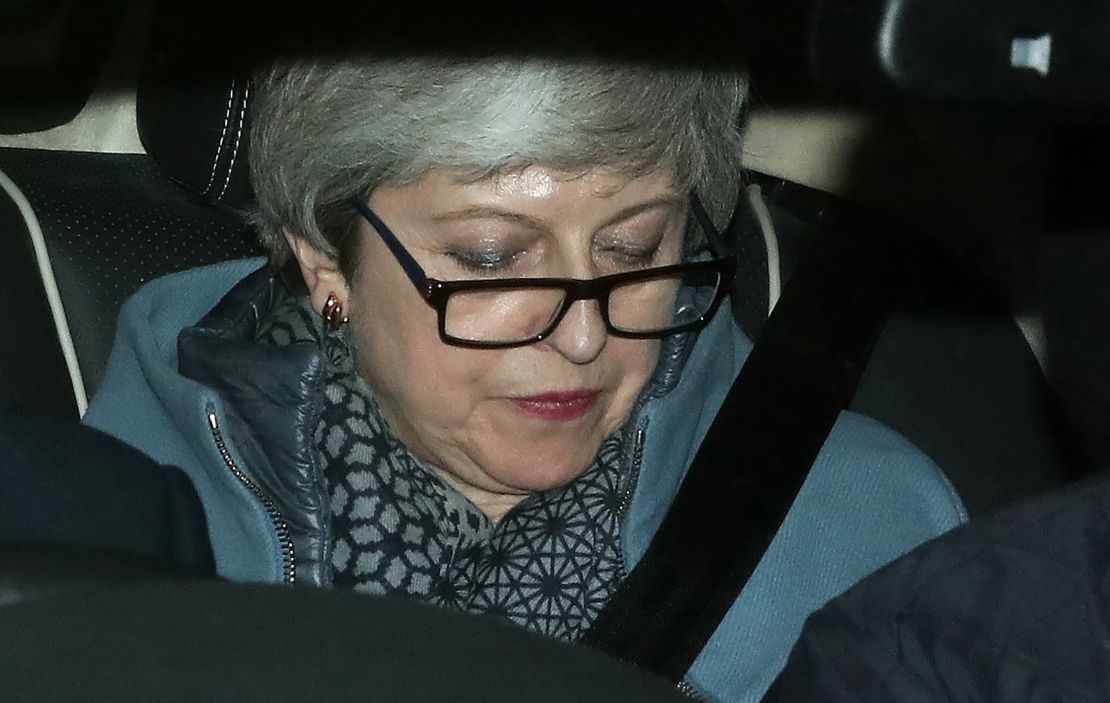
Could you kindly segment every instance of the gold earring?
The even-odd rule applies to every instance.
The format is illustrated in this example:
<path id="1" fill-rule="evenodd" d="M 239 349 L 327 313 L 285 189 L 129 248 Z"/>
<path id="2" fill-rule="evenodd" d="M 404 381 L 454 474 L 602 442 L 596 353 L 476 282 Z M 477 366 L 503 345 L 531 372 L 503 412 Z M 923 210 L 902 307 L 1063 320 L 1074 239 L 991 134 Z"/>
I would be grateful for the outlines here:
<path id="1" fill-rule="evenodd" d="M 326 301 L 322 309 L 321 314 L 324 319 L 332 329 L 339 329 L 341 325 L 346 323 L 350 320 L 344 313 L 343 306 L 333 291 L 328 296 Z"/>

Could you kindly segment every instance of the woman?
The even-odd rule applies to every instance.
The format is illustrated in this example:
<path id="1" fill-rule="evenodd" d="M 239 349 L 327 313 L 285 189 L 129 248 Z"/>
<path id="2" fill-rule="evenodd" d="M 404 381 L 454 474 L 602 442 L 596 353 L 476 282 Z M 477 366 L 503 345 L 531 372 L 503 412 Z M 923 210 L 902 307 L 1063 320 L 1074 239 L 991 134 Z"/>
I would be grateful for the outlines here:
<path id="1" fill-rule="evenodd" d="M 87 415 L 90 422 L 189 472 L 205 503 L 219 571 L 232 579 L 305 582 L 407 596 L 467 611 L 492 613 L 548 635 L 573 640 L 583 632 L 645 549 L 750 346 L 721 303 L 734 264 L 709 252 L 705 242 L 728 217 L 740 184 L 739 116 L 746 86 L 730 73 L 573 60 L 405 58 L 282 64 L 260 79 L 250 148 L 259 227 L 271 263 L 236 262 L 169 277 L 149 285 L 126 306 L 106 382 Z M 879 565 L 962 520 L 962 508 L 935 467 L 905 441 L 873 422 L 846 413 L 833 431 L 799 499 L 759 569 L 688 676 L 693 689 L 714 700 L 755 700 L 773 680 L 807 613 Z"/>

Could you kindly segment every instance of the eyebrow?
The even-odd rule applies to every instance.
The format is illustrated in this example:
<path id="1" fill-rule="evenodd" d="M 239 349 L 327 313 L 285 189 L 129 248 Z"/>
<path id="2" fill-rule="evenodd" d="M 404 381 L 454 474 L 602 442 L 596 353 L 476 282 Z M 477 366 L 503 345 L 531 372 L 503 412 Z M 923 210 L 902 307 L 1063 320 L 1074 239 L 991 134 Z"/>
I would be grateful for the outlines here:
<path id="1" fill-rule="evenodd" d="M 469 219 L 492 218 L 506 220 L 544 231 L 550 229 L 546 220 L 496 206 L 476 205 L 435 215 L 431 219 L 435 222 L 443 222 Z M 628 219 L 645 211 L 661 207 L 683 207 L 687 201 L 678 195 L 663 195 L 640 203 L 626 207 L 619 211 L 602 226 L 607 226 Z"/>

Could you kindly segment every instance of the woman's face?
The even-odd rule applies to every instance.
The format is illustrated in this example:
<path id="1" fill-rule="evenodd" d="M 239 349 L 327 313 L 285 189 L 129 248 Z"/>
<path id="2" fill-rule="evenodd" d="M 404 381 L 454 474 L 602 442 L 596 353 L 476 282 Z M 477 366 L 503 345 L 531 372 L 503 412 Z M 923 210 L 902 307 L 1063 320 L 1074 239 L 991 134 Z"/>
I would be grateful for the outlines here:
<path id="1" fill-rule="evenodd" d="M 529 493 L 566 484 L 589 467 L 602 441 L 622 425 L 656 364 L 659 341 L 631 340 L 608 336 L 595 301 L 576 302 L 549 338 L 529 346 L 493 350 L 453 347 L 439 340 L 436 311 L 424 301 L 370 224 L 363 221 L 359 234 L 363 242 L 361 267 L 349 288 L 347 304 L 361 371 L 395 434 L 411 451 L 495 518 Z M 520 173 L 463 185 L 436 171 L 410 186 L 377 189 L 368 202 L 430 276 L 442 280 L 542 276 L 588 279 L 621 270 L 673 263 L 681 257 L 687 198 L 675 191 L 667 174 L 631 179 L 604 170 L 573 178 L 537 166 Z"/>

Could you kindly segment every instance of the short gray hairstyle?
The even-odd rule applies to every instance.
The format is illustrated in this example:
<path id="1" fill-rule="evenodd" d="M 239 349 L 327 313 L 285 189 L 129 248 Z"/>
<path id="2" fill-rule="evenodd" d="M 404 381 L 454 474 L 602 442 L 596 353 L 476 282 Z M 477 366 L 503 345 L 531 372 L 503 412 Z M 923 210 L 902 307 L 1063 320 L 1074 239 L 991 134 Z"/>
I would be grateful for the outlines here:
<path id="1" fill-rule="evenodd" d="M 367 197 L 378 187 L 410 184 L 433 170 L 447 171 L 465 183 L 539 164 L 568 174 L 584 174 L 598 167 L 610 167 L 631 178 L 670 168 L 679 192 L 696 190 L 714 221 L 723 226 L 731 211 L 741 183 L 741 114 L 747 87 L 745 77 L 735 70 L 646 64 L 589 58 L 514 57 L 361 57 L 279 62 L 257 77 L 250 150 L 252 180 L 257 200 L 253 218 L 274 266 L 285 269 L 294 262 L 283 233 L 287 231 L 344 264 L 344 242 L 357 217 L 344 202 L 352 196 Z"/>

